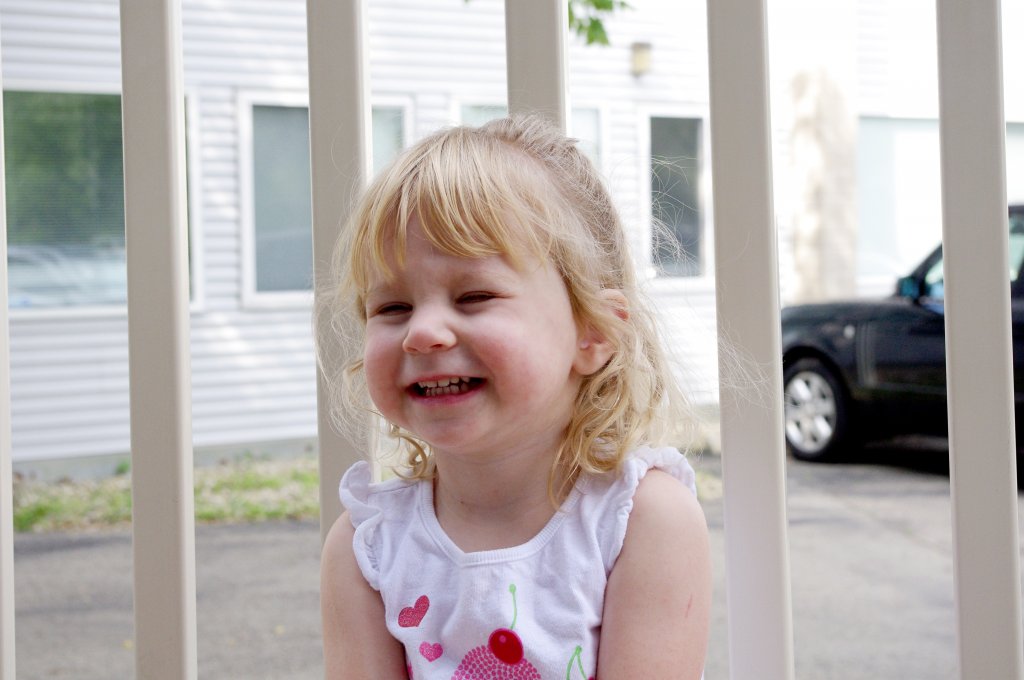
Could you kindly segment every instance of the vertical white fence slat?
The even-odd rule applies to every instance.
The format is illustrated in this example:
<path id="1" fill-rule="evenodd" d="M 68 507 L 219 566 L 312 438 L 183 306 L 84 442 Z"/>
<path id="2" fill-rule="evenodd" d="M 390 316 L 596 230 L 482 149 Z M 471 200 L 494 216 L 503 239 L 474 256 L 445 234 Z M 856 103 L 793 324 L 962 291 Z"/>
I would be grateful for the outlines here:
<path id="1" fill-rule="evenodd" d="M 2 87 L 0 87 L 0 680 L 15 680 L 15 600 L 13 554 L 13 488 L 11 425 L 9 321 L 8 312 L 6 201 L 5 194 Z"/>
<path id="2" fill-rule="evenodd" d="M 720 343 L 719 365 L 730 672 L 735 680 L 782 680 L 794 676 L 788 547 L 785 506 L 785 475 L 782 416 L 781 353 L 776 241 L 772 187 L 765 9 L 764 0 L 708 0 L 708 21 L 712 170 L 714 197 L 717 312 Z"/>
<path id="3" fill-rule="evenodd" d="M 939 47 L 941 155 L 949 433 L 960 678 L 1021 678 L 1022 666 L 1016 472 L 1013 404 L 1014 400 L 1007 260 L 1008 242 L 999 0 L 938 0 L 937 7 Z"/>
<path id="4" fill-rule="evenodd" d="M 310 151 L 312 176 L 313 254 L 315 280 L 319 283 L 329 276 L 334 245 L 358 191 L 362 188 L 370 174 L 370 114 L 366 67 L 365 0 L 307 0 L 309 90 Z M 320 370 L 317 377 L 321 518 L 321 533 L 323 537 L 341 511 L 337 488 L 342 471 L 367 453 L 336 431 L 331 424 L 326 386 Z M 317 296 L 325 293 L 318 284 L 315 289 Z"/>
<path id="5" fill-rule="evenodd" d="M 136 671 L 138 678 L 193 678 L 197 676 L 193 472 L 190 413 L 189 294 L 184 149 L 184 105 L 181 46 L 180 0 L 124 0 L 120 3 L 126 236 L 128 283 L 129 359 L 130 375 Z"/>
<path id="6" fill-rule="evenodd" d="M 505 0 L 507 82 L 509 111 L 514 114 L 535 111 L 542 113 L 563 129 L 567 129 L 568 113 L 568 100 L 566 84 L 566 56 L 567 8 L 564 0 Z"/>

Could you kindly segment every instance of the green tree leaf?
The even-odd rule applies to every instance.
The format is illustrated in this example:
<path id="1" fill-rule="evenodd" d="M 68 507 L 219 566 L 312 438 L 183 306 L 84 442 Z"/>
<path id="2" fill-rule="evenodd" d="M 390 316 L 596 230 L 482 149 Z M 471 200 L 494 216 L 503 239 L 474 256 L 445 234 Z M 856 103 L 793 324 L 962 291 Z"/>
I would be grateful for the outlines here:
<path id="1" fill-rule="evenodd" d="M 615 12 L 633 8 L 626 0 L 567 0 L 568 24 L 570 30 L 585 40 L 586 44 L 610 45 L 610 41 L 604 25 L 604 20 L 608 18 Z M 467 5 L 471 0 L 464 0 Z"/>

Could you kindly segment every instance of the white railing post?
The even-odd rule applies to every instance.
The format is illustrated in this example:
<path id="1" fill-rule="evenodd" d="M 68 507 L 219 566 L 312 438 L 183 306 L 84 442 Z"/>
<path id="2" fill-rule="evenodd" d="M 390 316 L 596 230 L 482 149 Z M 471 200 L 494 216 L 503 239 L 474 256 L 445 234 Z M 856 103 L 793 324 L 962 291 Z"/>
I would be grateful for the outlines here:
<path id="1" fill-rule="evenodd" d="M 776 240 L 771 173 L 771 149 L 764 0 L 708 0 L 708 23 L 712 165 L 714 197 L 717 314 L 720 342 L 719 365 L 730 672 L 734 680 L 785 680 L 794 676 L 788 546 L 786 525 L 780 330 Z"/>
<path id="2" fill-rule="evenodd" d="M 566 80 L 566 39 L 568 19 L 565 0 L 505 0 L 508 105 L 510 113 L 541 112 L 565 131 L 569 119 Z"/>
<path id="3" fill-rule="evenodd" d="M 314 286 L 315 295 L 330 294 L 319 285 L 330 276 L 333 250 L 341 229 L 351 210 L 354 199 L 370 176 L 370 114 L 366 70 L 365 0 L 307 0 L 310 145 L 312 192 Z M 358 442 L 349 441 L 332 427 L 324 376 L 318 368 L 317 376 L 321 535 L 324 536 L 341 511 L 338 486 L 342 472 L 369 452 L 358 450 Z"/>
<path id="4" fill-rule="evenodd" d="M 1012 352 L 1009 308 L 1007 207 L 1005 181 L 1005 128 L 1002 93 L 1000 11 L 999 0 L 938 0 L 937 7 L 938 28 L 943 227 L 949 438 L 960 678 L 967 680 L 978 678 L 1020 679 L 1022 671 L 1021 627 Z"/>
<path id="5" fill-rule="evenodd" d="M 13 554 L 13 488 L 11 425 L 9 322 L 7 275 L 7 244 L 4 148 L 3 107 L 2 88 L 0 86 L 0 680 L 15 680 L 15 600 Z"/>
<path id="6" fill-rule="evenodd" d="M 184 105 L 181 46 L 180 0 L 121 0 L 122 93 L 130 378 L 136 674 L 139 679 L 184 679 L 197 677 L 193 475 L 190 394 L 189 319 L 189 288 L 184 150 Z"/>

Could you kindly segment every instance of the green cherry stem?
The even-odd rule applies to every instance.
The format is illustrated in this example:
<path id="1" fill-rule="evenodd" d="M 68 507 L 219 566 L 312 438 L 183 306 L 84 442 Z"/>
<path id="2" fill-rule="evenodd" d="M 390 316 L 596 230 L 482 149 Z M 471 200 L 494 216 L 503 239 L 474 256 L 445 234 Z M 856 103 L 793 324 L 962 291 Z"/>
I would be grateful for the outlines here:
<path id="1" fill-rule="evenodd" d="M 566 680 L 571 680 L 571 678 L 573 667 L 573 662 L 576 661 L 579 666 L 581 672 L 586 678 L 586 675 L 583 670 L 581 658 L 582 646 L 576 646 L 573 654 L 570 658 L 566 674 Z"/>
<path id="2" fill-rule="evenodd" d="M 517 609 L 516 594 L 516 588 L 515 584 L 509 584 L 509 591 L 512 595 L 513 600 L 514 614 L 512 622 L 509 630 L 514 630 L 517 618 L 518 613 Z"/>

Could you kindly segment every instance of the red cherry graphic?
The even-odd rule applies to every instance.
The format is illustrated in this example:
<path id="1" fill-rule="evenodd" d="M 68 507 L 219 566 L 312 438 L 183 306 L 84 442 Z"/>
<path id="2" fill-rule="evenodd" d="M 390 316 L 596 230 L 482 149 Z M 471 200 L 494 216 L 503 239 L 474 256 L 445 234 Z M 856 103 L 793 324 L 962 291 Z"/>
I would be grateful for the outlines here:
<path id="1" fill-rule="evenodd" d="M 511 630 L 502 628 L 493 631 L 488 640 L 488 647 L 497 659 L 512 666 L 522 660 L 524 653 L 523 645 L 518 635 Z"/>
<path id="2" fill-rule="evenodd" d="M 538 671 L 524 656 L 524 648 L 520 637 L 513 631 L 517 615 L 517 611 L 510 627 L 496 629 L 490 635 L 487 646 L 482 645 L 471 650 L 463 659 L 452 676 L 452 680 L 542 680 Z M 511 584 L 509 588 L 515 609 L 515 585 Z"/>

